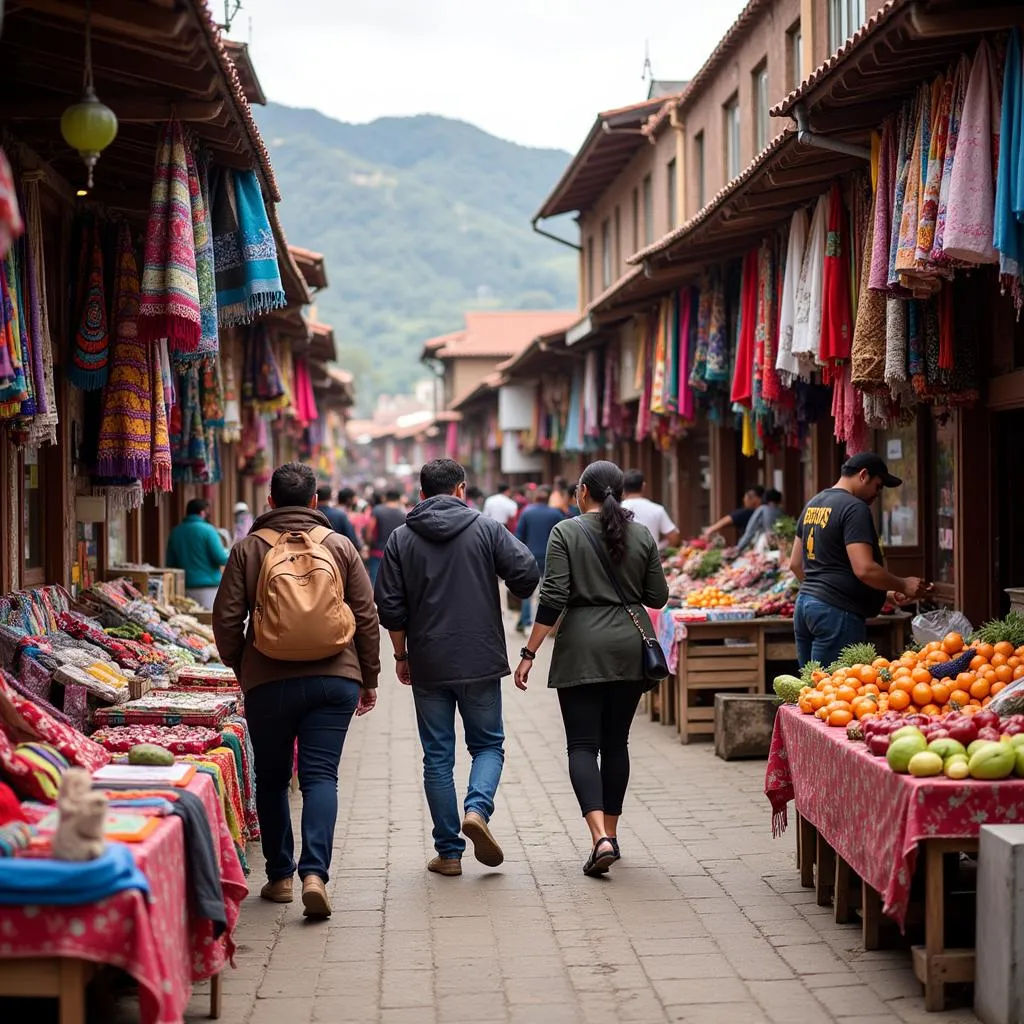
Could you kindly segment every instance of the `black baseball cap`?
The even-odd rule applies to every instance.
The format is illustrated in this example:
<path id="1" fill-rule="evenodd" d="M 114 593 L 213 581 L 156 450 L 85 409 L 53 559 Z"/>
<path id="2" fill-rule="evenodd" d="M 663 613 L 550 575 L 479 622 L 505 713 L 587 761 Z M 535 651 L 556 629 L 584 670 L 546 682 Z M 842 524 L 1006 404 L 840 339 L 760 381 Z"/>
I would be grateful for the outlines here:
<path id="1" fill-rule="evenodd" d="M 891 488 L 898 487 L 903 484 L 903 480 L 890 473 L 885 462 L 878 454 L 871 452 L 862 452 L 851 457 L 842 465 L 842 472 L 844 476 L 850 476 L 858 474 L 863 470 L 867 471 L 870 477 L 880 477 L 884 487 Z"/>

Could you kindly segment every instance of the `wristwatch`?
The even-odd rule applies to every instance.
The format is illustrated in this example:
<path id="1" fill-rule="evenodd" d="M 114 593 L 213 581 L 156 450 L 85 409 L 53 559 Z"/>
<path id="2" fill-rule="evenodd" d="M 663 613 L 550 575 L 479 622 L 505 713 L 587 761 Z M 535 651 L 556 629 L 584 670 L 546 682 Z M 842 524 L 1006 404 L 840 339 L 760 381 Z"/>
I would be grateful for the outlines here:
<path id="1" fill-rule="evenodd" d="M 406 653 L 398 654 L 396 653 L 394 656 L 396 662 L 400 662 L 407 661 L 409 656 L 407 651 Z"/>
<path id="2" fill-rule="evenodd" d="M 536 658 L 536 652 L 530 650 L 528 647 L 524 646 L 520 652 L 521 658 L 532 661 Z"/>

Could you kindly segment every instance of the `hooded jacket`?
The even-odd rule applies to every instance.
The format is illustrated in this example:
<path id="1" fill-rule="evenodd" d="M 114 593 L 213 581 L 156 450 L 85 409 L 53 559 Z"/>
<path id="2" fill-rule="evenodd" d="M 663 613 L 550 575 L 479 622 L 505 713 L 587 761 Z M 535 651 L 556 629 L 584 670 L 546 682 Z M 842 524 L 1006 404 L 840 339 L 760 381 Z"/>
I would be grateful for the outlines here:
<path id="1" fill-rule="evenodd" d="M 253 535 L 260 529 L 278 531 L 297 530 L 308 531 L 318 526 L 330 527 L 324 512 L 304 507 L 288 506 L 270 510 L 256 519 L 248 535 L 232 547 L 213 608 L 213 630 L 222 661 L 234 670 L 244 692 L 271 681 L 318 676 L 336 676 L 358 681 L 364 688 L 376 688 L 380 669 L 380 632 L 370 581 L 359 555 L 349 539 L 334 532 L 322 542 L 335 558 L 341 571 L 346 601 L 355 616 L 356 630 L 352 643 L 340 653 L 329 658 L 307 662 L 280 661 L 261 654 L 254 646 L 251 611 L 255 606 L 258 581 L 263 562 L 270 549 L 266 541 Z"/>
<path id="2" fill-rule="evenodd" d="M 404 525 L 395 530 L 386 544 L 374 591 L 382 626 L 390 630 L 406 632 L 412 685 L 426 687 L 494 681 L 510 674 L 497 579 L 504 580 L 510 592 L 521 599 L 531 596 L 539 581 L 539 569 L 530 551 L 503 526 L 451 495 L 439 495 L 420 502 L 409 514 Z"/>

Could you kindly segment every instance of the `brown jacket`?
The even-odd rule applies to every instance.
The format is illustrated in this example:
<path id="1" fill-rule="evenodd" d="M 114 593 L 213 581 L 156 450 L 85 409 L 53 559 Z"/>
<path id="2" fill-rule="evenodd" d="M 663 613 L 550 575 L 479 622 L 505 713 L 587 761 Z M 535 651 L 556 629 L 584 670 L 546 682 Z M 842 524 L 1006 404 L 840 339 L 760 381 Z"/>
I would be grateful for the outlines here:
<path id="1" fill-rule="evenodd" d="M 244 692 L 271 681 L 312 676 L 338 676 L 358 681 L 365 688 L 376 688 L 380 669 L 380 635 L 378 618 L 369 577 L 355 548 L 347 538 L 335 532 L 324 543 L 336 558 L 342 574 L 346 601 L 355 616 L 356 632 L 352 644 L 338 655 L 317 661 L 303 662 L 280 661 L 266 657 L 254 648 L 251 611 L 254 607 L 258 581 L 264 558 L 270 549 L 267 543 L 252 534 L 261 529 L 307 531 L 317 526 L 331 526 L 321 511 L 294 506 L 270 510 L 255 521 L 249 535 L 236 543 L 230 553 L 213 608 L 213 630 L 222 661 L 234 670 Z M 251 621 L 243 634 L 246 617 Z"/>

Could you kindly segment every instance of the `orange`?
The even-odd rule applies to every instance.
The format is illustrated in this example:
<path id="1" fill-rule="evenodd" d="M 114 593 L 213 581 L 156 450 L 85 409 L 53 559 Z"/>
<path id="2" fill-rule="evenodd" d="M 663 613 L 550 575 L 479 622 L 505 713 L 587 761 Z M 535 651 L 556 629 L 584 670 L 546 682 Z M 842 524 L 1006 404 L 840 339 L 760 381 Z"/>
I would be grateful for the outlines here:
<path id="1" fill-rule="evenodd" d="M 1015 650 L 1015 655 L 1024 659 L 1024 644 Z"/>
<path id="2" fill-rule="evenodd" d="M 1015 681 L 1019 679 L 1024 678 L 1024 663 L 1013 670 L 1013 678 Z"/>
<path id="3" fill-rule="evenodd" d="M 992 700 L 992 696 L 990 695 L 985 697 L 982 701 L 982 707 L 988 707 Z"/>
<path id="4" fill-rule="evenodd" d="M 901 656 L 899 663 L 900 667 L 912 669 L 917 665 L 917 655 L 909 652 Z"/>
<path id="5" fill-rule="evenodd" d="M 995 652 L 1006 657 L 1012 656 L 1015 652 L 1013 645 L 1009 641 L 1000 641 L 994 645 Z"/>
<path id="6" fill-rule="evenodd" d="M 941 712 L 940 707 L 935 703 L 931 703 L 924 705 L 921 709 L 921 713 L 933 716 L 938 716 Z"/>
<path id="7" fill-rule="evenodd" d="M 955 682 L 959 686 L 965 688 L 969 688 L 969 685 L 975 680 L 976 676 L 974 672 L 962 672 L 957 675 Z"/>
<path id="8" fill-rule="evenodd" d="M 836 696 L 839 701 L 844 701 L 850 703 L 857 698 L 857 692 L 854 687 L 847 685 L 843 685 L 838 688 Z"/>
<path id="9" fill-rule="evenodd" d="M 877 711 L 878 706 L 869 701 L 861 704 L 853 711 L 858 721 L 863 721 L 867 716 L 874 717 Z"/>
<path id="10" fill-rule="evenodd" d="M 927 664 L 935 664 L 947 662 L 950 660 L 949 654 L 942 650 L 939 650 L 927 656 Z"/>
<path id="11" fill-rule="evenodd" d="M 870 694 L 879 695 L 881 691 L 880 690 L 880 686 L 874 683 L 867 683 L 863 688 L 866 694 Z"/>
<path id="12" fill-rule="evenodd" d="M 1021 658 L 1016 655 L 1007 658 L 1007 663 L 1012 670 L 1024 662 Z"/>
<path id="13" fill-rule="evenodd" d="M 931 703 L 933 698 L 933 693 L 931 685 L 923 682 L 919 682 L 914 685 L 911 696 L 915 704 L 922 707 Z"/>
<path id="14" fill-rule="evenodd" d="M 890 664 L 889 660 L 883 657 L 878 657 L 870 665 L 877 670 L 884 668 L 888 668 Z"/>
<path id="15" fill-rule="evenodd" d="M 956 654 L 962 651 L 964 647 L 964 641 L 962 635 L 957 632 L 951 632 L 946 635 L 941 643 L 942 649 L 946 654 L 951 655 Z"/>
<path id="16" fill-rule="evenodd" d="M 890 690 L 889 699 L 889 707 L 894 710 L 899 711 L 905 710 L 910 704 L 910 695 L 902 689 Z"/>
<path id="17" fill-rule="evenodd" d="M 992 644 L 984 643 L 979 643 L 974 647 L 978 656 L 984 657 L 986 661 L 989 661 L 995 652 L 995 648 Z"/>
<path id="18" fill-rule="evenodd" d="M 940 705 L 944 705 L 949 702 L 951 689 L 948 683 L 937 681 L 932 684 L 932 695 L 934 702 Z"/>
<path id="19" fill-rule="evenodd" d="M 907 676 L 894 681 L 890 686 L 890 693 L 902 691 L 909 695 L 912 691 L 915 684 L 911 678 Z"/>
<path id="20" fill-rule="evenodd" d="M 991 667 L 997 667 L 1008 664 L 1008 656 L 1001 652 L 997 651 L 990 660 Z"/>
<path id="21" fill-rule="evenodd" d="M 934 652 L 940 649 L 941 645 L 939 641 L 932 641 L 925 645 L 921 652 L 926 655 Z"/>
<path id="22" fill-rule="evenodd" d="M 808 703 L 813 711 L 817 711 L 824 707 L 826 702 L 823 694 L 819 692 L 814 692 L 808 696 Z"/>
<path id="23" fill-rule="evenodd" d="M 861 668 L 858 674 L 861 683 L 866 684 L 873 684 L 877 681 L 878 673 L 874 667 L 867 665 Z"/>
<path id="24" fill-rule="evenodd" d="M 983 678 L 975 681 L 970 688 L 971 697 L 979 700 L 989 694 L 991 685 L 988 679 Z"/>
<path id="25" fill-rule="evenodd" d="M 1008 684 L 1004 682 L 997 682 L 992 685 L 990 691 L 990 696 L 994 697 L 995 696 L 1004 689 L 1005 689 Z"/>
<path id="26" fill-rule="evenodd" d="M 966 706 L 970 700 L 970 694 L 967 690 L 958 688 L 952 691 L 949 698 L 950 703 L 956 703 L 962 707 Z"/>
<path id="27" fill-rule="evenodd" d="M 1008 665 L 1000 665 L 995 669 L 996 679 L 998 683 L 1008 683 L 1012 681 L 1013 677 L 1013 669 Z"/>
<path id="28" fill-rule="evenodd" d="M 813 713 L 813 709 L 811 706 L 807 697 L 804 696 L 799 698 L 798 705 L 799 710 L 804 714 L 809 714 Z"/>
<path id="29" fill-rule="evenodd" d="M 988 659 L 979 654 L 972 658 L 969 665 L 970 669 L 976 671 L 988 665 Z"/>
<path id="30" fill-rule="evenodd" d="M 828 718 L 828 725 L 835 727 L 845 727 L 853 720 L 853 714 L 850 710 L 837 709 L 830 714 Z"/>
<path id="31" fill-rule="evenodd" d="M 932 677 L 927 668 L 922 667 L 918 667 L 913 670 L 912 675 L 913 682 L 917 684 L 930 684 Z"/>

